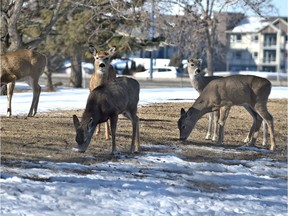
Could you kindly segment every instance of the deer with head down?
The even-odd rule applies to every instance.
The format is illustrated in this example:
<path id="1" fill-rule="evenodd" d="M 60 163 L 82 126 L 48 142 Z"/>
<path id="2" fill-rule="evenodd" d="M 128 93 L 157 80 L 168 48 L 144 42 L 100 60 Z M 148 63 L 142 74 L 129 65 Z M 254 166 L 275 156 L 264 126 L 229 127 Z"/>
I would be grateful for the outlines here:
<path id="1" fill-rule="evenodd" d="M 178 126 L 180 133 L 180 140 L 186 140 L 190 134 L 199 119 L 205 114 L 210 112 L 219 111 L 220 113 L 218 123 L 219 128 L 218 135 L 218 144 L 222 144 L 224 137 L 224 126 L 231 106 L 244 106 L 250 113 L 253 119 L 253 124 L 248 135 L 248 145 L 255 145 L 258 134 L 263 118 L 269 129 L 271 143 L 270 150 L 274 150 L 276 146 L 275 142 L 273 117 L 268 111 L 267 106 L 268 98 L 270 94 L 272 85 L 267 79 L 250 75 L 235 75 L 233 76 L 225 77 L 220 79 L 216 79 L 212 81 L 207 85 L 191 107 L 187 112 L 182 108 L 178 122 Z"/>
<path id="2" fill-rule="evenodd" d="M 93 55 L 94 59 L 94 72 L 91 77 L 89 85 L 89 88 L 90 92 L 97 87 L 113 80 L 116 78 L 116 71 L 110 63 L 111 63 L 111 58 L 115 53 L 116 48 L 112 46 L 109 50 L 105 51 L 99 51 L 91 44 L 89 44 L 89 50 L 92 55 Z M 109 129 L 109 125 L 108 121 L 106 122 L 105 123 L 105 135 L 107 141 L 109 138 L 110 133 Z M 96 130 L 96 134 L 100 134 L 100 125 L 98 125 Z"/>
<path id="3" fill-rule="evenodd" d="M 33 92 L 33 97 L 31 107 L 29 111 L 28 117 L 36 116 L 37 110 L 41 89 L 40 85 L 38 83 L 40 77 L 43 73 L 47 62 L 46 57 L 38 52 L 30 50 L 19 50 L 17 51 L 11 52 L 1 56 L 0 61 L 1 69 L 0 67 L 0 72 L 1 86 L 7 84 L 7 95 L 8 101 L 7 112 L 7 116 L 11 117 L 12 113 L 11 103 L 16 80 L 17 81 L 25 81 L 32 88 Z"/>
<path id="4" fill-rule="evenodd" d="M 223 78 L 223 76 L 205 76 L 205 72 L 201 70 L 202 60 L 203 59 L 193 59 L 193 58 L 188 60 L 188 72 L 191 82 L 192 86 L 198 91 L 199 95 L 209 83 L 214 80 Z M 219 112 L 217 109 L 217 111 L 209 113 L 209 117 L 208 130 L 205 139 L 209 139 L 211 138 L 213 123 L 214 127 L 212 141 L 217 141 L 218 137 L 218 126 Z M 267 145 L 268 139 L 267 126 L 264 121 L 263 124 L 263 145 Z M 244 141 L 245 143 L 249 142 L 249 133 Z M 227 117 L 229 113 L 229 110 L 226 111 Z M 261 116 L 257 116 L 258 119 Z M 249 108 L 247 111 L 250 112 Z M 244 108 L 246 109 L 245 105 Z M 258 115 L 257 113 L 254 114 Z"/>
<path id="5" fill-rule="evenodd" d="M 119 114 L 122 114 L 126 117 L 131 120 L 133 129 L 131 146 L 130 151 L 132 153 L 139 151 L 139 120 L 137 114 L 137 109 L 139 98 L 140 87 L 138 81 L 127 77 L 118 77 L 114 81 L 108 82 L 94 89 L 89 95 L 85 109 L 80 122 L 77 116 L 73 114 L 73 120 L 76 131 L 76 141 L 78 145 L 79 152 L 85 152 L 87 149 L 97 125 L 107 121 L 110 119 L 112 139 L 112 154 L 115 154 L 116 150 L 116 144 L 115 140 L 117 123 Z"/>

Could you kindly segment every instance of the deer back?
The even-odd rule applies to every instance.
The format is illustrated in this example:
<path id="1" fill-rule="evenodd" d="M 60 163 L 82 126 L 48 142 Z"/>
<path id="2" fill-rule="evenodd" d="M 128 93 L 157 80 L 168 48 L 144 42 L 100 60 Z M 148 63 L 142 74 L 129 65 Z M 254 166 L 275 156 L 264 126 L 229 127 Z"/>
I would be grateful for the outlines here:
<path id="1" fill-rule="evenodd" d="M 137 110 L 138 103 L 139 99 L 140 86 L 138 82 L 132 78 L 124 77 L 118 77 L 113 81 L 109 82 L 94 89 L 89 95 L 84 113 L 87 112 L 92 113 L 93 118 L 97 124 L 108 120 L 111 115 L 117 115 L 122 113 L 126 111 Z"/>
<path id="2" fill-rule="evenodd" d="M 206 108 L 210 108 L 213 110 L 211 111 L 218 110 L 220 107 L 225 106 L 241 105 L 248 104 L 255 105 L 256 101 L 262 101 L 263 103 L 267 103 L 269 95 L 271 91 L 271 83 L 267 79 L 251 75 L 232 75 L 234 76 L 225 77 L 211 81 L 204 89 L 193 105 L 193 107 L 199 109 Z"/>
<path id="3" fill-rule="evenodd" d="M 37 79 L 41 76 L 44 71 L 46 64 L 46 57 L 43 55 L 35 51 L 29 50 L 20 50 L 12 52 L 11 52 L 1 56 L 0 62 L 1 66 L 0 74 L 1 78 L 1 83 L 8 83 L 12 81 L 19 80 L 20 80 L 27 77 L 32 77 Z"/>

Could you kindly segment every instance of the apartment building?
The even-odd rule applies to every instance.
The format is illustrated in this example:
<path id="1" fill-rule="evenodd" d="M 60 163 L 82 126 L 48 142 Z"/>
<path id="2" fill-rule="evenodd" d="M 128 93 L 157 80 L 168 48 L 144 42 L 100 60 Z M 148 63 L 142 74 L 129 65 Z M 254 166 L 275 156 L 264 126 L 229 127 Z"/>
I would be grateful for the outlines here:
<path id="1" fill-rule="evenodd" d="M 240 21 L 238 25 L 231 30 L 226 32 L 227 40 L 227 59 L 226 70 L 231 71 L 255 71 L 278 72 L 288 72 L 288 55 L 287 57 L 288 49 L 288 27 L 287 18 L 276 17 L 276 18 L 271 17 L 267 18 L 253 17 L 246 17 Z"/>

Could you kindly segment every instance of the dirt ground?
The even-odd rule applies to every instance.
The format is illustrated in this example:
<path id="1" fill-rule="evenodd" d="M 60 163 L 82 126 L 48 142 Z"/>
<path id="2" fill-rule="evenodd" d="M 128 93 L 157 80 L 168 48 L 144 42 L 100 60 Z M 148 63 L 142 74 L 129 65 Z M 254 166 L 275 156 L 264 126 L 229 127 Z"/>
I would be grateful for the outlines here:
<path id="1" fill-rule="evenodd" d="M 178 140 L 179 134 L 177 123 L 180 113 L 181 106 L 187 110 L 191 105 L 191 103 L 175 103 L 153 104 L 139 108 L 138 113 L 140 120 L 140 140 L 142 147 L 142 153 L 148 150 L 147 144 L 162 145 L 172 146 L 169 148 L 160 148 L 156 151 L 168 151 L 173 152 L 177 147 L 181 147 L 182 151 L 176 153 L 185 155 L 188 160 L 195 161 L 212 161 L 219 158 L 228 159 L 247 159 L 252 160 L 263 157 L 270 157 L 277 160 L 287 161 L 287 99 L 283 100 L 270 100 L 268 104 L 269 111 L 274 118 L 276 142 L 277 146 L 275 152 L 269 152 L 244 150 L 239 154 L 227 154 L 222 149 L 232 150 L 244 145 L 243 141 L 247 134 L 252 123 L 252 119 L 244 108 L 240 107 L 233 107 L 228 118 L 225 129 L 224 145 L 219 146 L 210 141 L 205 139 L 208 122 L 207 115 L 200 119 L 189 137 L 187 142 L 183 143 Z M 77 146 L 75 139 L 75 130 L 73 125 L 72 116 L 74 114 L 81 116 L 83 110 L 74 110 L 72 111 L 56 111 L 45 113 L 38 113 L 35 117 L 29 118 L 22 116 L 14 116 L 9 118 L 2 116 L 0 129 L 1 133 L 1 163 L 8 165 L 10 161 L 19 161 L 23 160 L 32 161 L 77 162 L 87 164 L 110 160 L 118 160 L 110 155 L 112 146 L 111 140 L 105 141 L 104 128 L 102 125 L 102 132 L 99 136 L 94 135 L 86 153 L 73 152 L 71 149 Z M 129 149 L 131 141 L 132 127 L 130 121 L 121 116 L 118 122 L 116 140 L 118 152 L 128 156 Z M 262 149 L 262 129 L 255 146 Z"/>

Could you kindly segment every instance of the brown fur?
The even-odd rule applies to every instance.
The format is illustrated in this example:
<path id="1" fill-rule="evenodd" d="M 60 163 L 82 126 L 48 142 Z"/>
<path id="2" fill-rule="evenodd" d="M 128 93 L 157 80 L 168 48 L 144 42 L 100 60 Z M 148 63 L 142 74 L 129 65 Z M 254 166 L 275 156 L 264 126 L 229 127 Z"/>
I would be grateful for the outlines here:
<path id="1" fill-rule="evenodd" d="M 190 109 L 186 112 L 182 108 L 180 118 L 178 122 L 178 127 L 180 131 L 180 139 L 185 140 L 190 134 L 200 117 L 209 112 L 220 111 L 220 117 L 218 123 L 220 127 L 218 135 L 218 143 L 222 144 L 224 137 L 224 127 L 230 108 L 235 105 L 240 106 L 244 106 L 249 112 L 253 118 L 253 123 L 248 136 L 250 145 L 254 145 L 263 119 L 267 123 L 270 135 L 271 146 L 270 149 L 274 150 L 276 145 L 275 143 L 273 117 L 268 111 L 267 106 L 268 98 L 271 91 L 271 83 L 266 79 L 250 75 L 235 75 L 211 81 L 204 89 Z"/>
<path id="2" fill-rule="evenodd" d="M 76 131 L 76 139 L 80 152 L 85 152 L 90 142 L 97 125 L 100 123 L 106 122 L 110 118 L 112 137 L 112 154 L 114 154 L 116 150 L 116 144 L 115 140 L 116 132 L 116 128 L 119 114 L 122 114 L 126 117 L 131 120 L 133 128 L 132 141 L 130 152 L 132 153 L 139 150 L 139 120 L 137 114 L 137 109 L 139 98 L 140 87 L 138 81 L 131 78 L 125 77 L 120 77 L 112 81 L 98 87 L 93 90 L 90 94 L 87 101 L 86 107 L 83 114 L 81 124 L 76 115 L 73 116 L 73 120 Z"/>
<path id="3" fill-rule="evenodd" d="M 1 65 L 0 75 L 1 81 L 1 86 L 7 83 L 7 96 L 8 100 L 7 115 L 11 116 L 12 113 L 11 102 L 16 81 L 24 81 L 28 83 L 32 87 L 33 93 L 33 98 L 30 110 L 27 116 L 34 116 L 37 112 L 37 110 L 41 89 L 40 85 L 38 83 L 40 77 L 43 73 L 46 65 L 46 61 L 47 61 L 45 56 L 35 51 L 29 50 L 19 50 L 17 51 L 8 53 L 4 55 L 1 55 L 0 63 Z"/>

